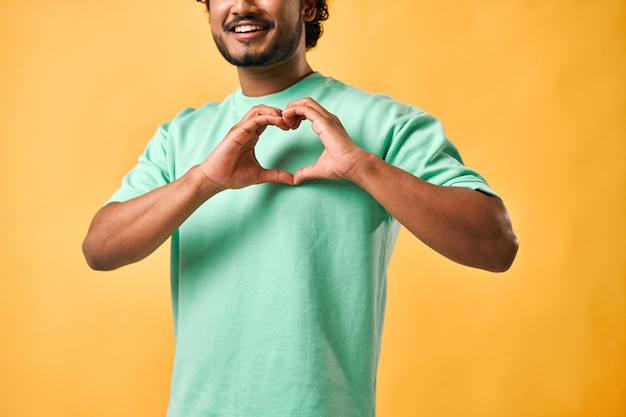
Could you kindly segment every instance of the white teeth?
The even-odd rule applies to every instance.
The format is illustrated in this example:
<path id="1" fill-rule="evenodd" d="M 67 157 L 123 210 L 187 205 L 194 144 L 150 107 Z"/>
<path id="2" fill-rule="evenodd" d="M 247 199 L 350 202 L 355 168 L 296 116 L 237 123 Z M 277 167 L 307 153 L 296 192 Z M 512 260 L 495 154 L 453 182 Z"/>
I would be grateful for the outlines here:
<path id="1" fill-rule="evenodd" d="M 262 30 L 263 28 L 262 26 L 254 25 L 244 25 L 240 26 L 236 26 L 233 30 L 237 33 L 242 33 L 256 31 Z"/>

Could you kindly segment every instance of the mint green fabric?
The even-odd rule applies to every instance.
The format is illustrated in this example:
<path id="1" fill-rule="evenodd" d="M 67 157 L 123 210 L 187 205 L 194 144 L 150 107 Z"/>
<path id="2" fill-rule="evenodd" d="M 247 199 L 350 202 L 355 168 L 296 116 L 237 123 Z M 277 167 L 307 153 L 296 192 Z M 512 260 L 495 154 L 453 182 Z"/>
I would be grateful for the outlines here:
<path id="1" fill-rule="evenodd" d="M 176 344 L 168 417 L 352 417 L 375 416 L 376 375 L 386 299 L 386 271 L 400 226 L 368 193 L 348 181 L 314 180 L 295 186 L 266 184 L 222 192 L 203 204 L 172 236 L 171 278 Z M 474 188 L 494 194 L 482 177 L 464 166 L 456 149 L 445 137 L 440 122 L 420 110 L 381 95 L 372 95 L 316 73 L 282 92 L 259 98 L 246 97 L 238 90 L 221 102 L 183 111 L 172 121 L 162 125 L 111 201 L 125 201 L 181 177 L 190 167 L 201 162 L 253 105 L 262 104 L 283 108 L 292 101 L 309 96 L 338 116 L 355 142 L 366 150 L 434 184 Z M 292 172 L 316 161 L 324 147 L 305 121 L 297 131 L 285 132 L 269 126 L 257 145 L 257 157 L 263 166 L 283 168 Z"/>

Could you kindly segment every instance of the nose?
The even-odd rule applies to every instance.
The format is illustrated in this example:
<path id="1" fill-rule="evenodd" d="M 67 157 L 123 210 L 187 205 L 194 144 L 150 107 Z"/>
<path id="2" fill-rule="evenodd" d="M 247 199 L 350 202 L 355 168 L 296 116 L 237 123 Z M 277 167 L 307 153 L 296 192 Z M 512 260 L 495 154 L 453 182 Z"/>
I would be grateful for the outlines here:
<path id="1" fill-rule="evenodd" d="M 231 9 L 231 13 L 235 15 L 244 16 L 250 14 L 254 14 L 258 13 L 258 8 L 255 0 L 233 0 L 233 4 Z"/>

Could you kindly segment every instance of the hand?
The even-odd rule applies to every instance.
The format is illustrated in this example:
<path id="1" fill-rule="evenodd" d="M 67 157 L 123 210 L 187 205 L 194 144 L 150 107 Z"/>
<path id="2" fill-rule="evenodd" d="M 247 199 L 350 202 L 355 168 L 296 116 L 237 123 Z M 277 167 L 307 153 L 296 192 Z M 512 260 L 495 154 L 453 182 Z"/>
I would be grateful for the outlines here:
<path id="1" fill-rule="evenodd" d="M 303 120 L 310 120 L 313 131 L 320 137 L 325 149 L 316 163 L 299 169 L 294 175 L 294 184 L 299 184 L 304 181 L 316 178 L 335 179 L 346 179 L 353 180 L 356 173 L 357 162 L 364 160 L 367 152 L 355 144 L 348 134 L 338 118 L 333 114 L 329 112 L 318 103 L 309 97 L 291 103 L 283 110 L 282 115 L 285 125 L 292 129 L 297 129 Z"/>
<path id="2" fill-rule="evenodd" d="M 268 125 L 272 125 L 284 130 L 289 130 L 291 127 L 285 123 L 280 109 L 260 105 L 252 108 L 242 119 L 239 123 L 232 127 L 227 135 L 200 166 L 211 188 L 219 190 L 243 188 L 250 185 L 271 182 L 293 185 L 293 177 L 291 173 L 283 170 L 262 168 L 255 155 L 255 147 L 261 135 Z"/>

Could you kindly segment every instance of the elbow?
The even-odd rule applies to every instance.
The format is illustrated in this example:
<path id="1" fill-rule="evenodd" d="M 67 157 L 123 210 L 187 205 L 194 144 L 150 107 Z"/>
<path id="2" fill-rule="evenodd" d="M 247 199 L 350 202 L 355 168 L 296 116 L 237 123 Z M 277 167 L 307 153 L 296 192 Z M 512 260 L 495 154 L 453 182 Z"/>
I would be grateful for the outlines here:
<path id="1" fill-rule="evenodd" d="M 103 256 L 101 248 L 93 242 L 93 239 L 88 235 L 83 242 L 82 246 L 82 250 L 83 254 L 88 266 L 92 269 L 98 271 L 109 271 L 115 269 L 115 266 L 110 265 L 107 261 L 105 256 Z"/>
<path id="2" fill-rule="evenodd" d="M 518 251 L 519 245 L 518 239 L 512 231 L 503 235 L 494 246 L 491 252 L 492 255 L 488 267 L 484 268 L 492 272 L 500 273 L 508 271 L 512 265 L 516 257 Z"/>
<path id="3" fill-rule="evenodd" d="M 518 239 L 513 230 L 511 220 L 507 210 L 501 202 L 499 202 L 500 209 L 496 211 L 497 215 L 492 223 L 494 227 L 490 236 L 488 247 L 489 257 L 489 265 L 485 269 L 490 271 L 499 273 L 508 271 L 511 267 L 516 257 L 518 251 L 519 245 Z"/>

